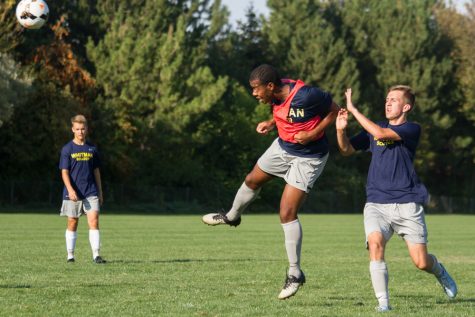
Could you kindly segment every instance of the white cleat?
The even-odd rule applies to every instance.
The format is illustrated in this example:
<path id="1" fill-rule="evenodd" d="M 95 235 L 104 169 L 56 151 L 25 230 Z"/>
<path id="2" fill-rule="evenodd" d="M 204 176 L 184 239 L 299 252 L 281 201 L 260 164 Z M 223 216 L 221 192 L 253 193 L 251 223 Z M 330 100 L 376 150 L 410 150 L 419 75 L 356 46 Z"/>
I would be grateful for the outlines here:
<path id="1" fill-rule="evenodd" d="M 455 298 L 457 294 L 457 286 L 455 282 L 446 270 L 444 266 L 440 264 L 443 270 L 441 275 L 437 278 L 447 296 L 451 299 Z"/>
<path id="2" fill-rule="evenodd" d="M 228 219 L 224 213 L 211 213 L 203 216 L 202 219 L 203 223 L 214 226 L 217 225 L 221 225 L 223 224 L 236 227 L 241 223 L 241 216 L 237 219 L 232 221 Z"/>
<path id="3" fill-rule="evenodd" d="M 383 313 L 391 311 L 393 309 L 389 306 L 378 306 L 377 308 L 376 306 L 376 311 L 380 313 Z"/>
<path id="4" fill-rule="evenodd" d="M 306 281 L 303 271 L 301 271 L 301 274 L 299 278 L 294 277 L 296 276 L 290 275 L 286 275 L 286 278 L 285 283 L 279 295 L 278 294 L 278 299 L 282 299 L 280 300 L 286 299 L 296 294 L 298 290 Z"/>

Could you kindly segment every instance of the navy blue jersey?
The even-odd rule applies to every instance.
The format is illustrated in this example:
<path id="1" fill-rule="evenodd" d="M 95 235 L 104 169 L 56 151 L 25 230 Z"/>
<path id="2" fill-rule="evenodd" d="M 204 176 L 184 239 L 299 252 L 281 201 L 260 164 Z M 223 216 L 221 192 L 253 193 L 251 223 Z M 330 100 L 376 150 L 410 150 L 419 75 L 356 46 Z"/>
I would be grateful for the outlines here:
<path id="1" fill-rule="evenodd" d="M 318 88 L 305 85 L 297 92 L 291 101 L 288 117 L 290 124 L 297 124 L 307 122 L 315 119 L 316 116 L 322 119 L 328 114 L 332 103 L 332 98 L 330 94 L 321 90 Z M 279 138 L 279 143 L 282 148 L 290 154 L 302 157 L 324 157 L 328 152 L 328 140 L 324 134 L 322 137 L 305 145 L 298 143 L 291 143 Z M 293 89 L 294 83 L 290 84 L 290 88 Z"/>
<path id="2" fill-rule="evenodd" d="M 402 140 L 398 141 L 388 140 L 378 140 L 365 131 L 351 138 L 350 141 L 355 150 L 369 150 L 372 154 L 371 162 L 369 168 L 366 188 L 367 196 L 367 202 L 378 203 L 407 203 L 411 202 L 420 203 L 426 203 L 428 198 L 428 191 L 418 178 L 414 168 L 413 162 L 421 131 L 420 125 L 408 121 L 400 125 L 391 125 L 387 122 L 378 122 L 377 124 L 384 128 L 390 128 L 400 136 Z"/>
<path id="3" fill-rule="evenodd" d="M 100 166 L 100 161 L 97 149 L 95 146 L 87 142 L 83 145 L 75 144 L 72 140 L 62 148 L 59 165 L 59 170 L 68 170 L 71 182 L 72 185 L 77 194 L 79 199 L 83 199 L 92 196 L 98 196 L 97 184 L 95 180 L 93 171 Z M 69 200 L 69 196 L 66 187 L 63 188 L 63 200 Z"/>

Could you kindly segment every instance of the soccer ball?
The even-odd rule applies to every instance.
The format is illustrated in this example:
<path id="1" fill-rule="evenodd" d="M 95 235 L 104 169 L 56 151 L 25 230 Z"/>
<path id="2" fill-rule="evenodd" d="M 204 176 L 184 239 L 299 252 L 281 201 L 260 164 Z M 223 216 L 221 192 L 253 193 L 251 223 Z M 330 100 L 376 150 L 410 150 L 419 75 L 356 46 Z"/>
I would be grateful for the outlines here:
<path id="1" fill-rule="evenodd" d="M 18 4 L 16 8 L 16 15 L 17 19 L 22 26 L 28 29 L 38 29 L 42 27 L 46 22 L 48 18 L 49 12 L 49 8 L 44 0 L 21 0 Z"/>

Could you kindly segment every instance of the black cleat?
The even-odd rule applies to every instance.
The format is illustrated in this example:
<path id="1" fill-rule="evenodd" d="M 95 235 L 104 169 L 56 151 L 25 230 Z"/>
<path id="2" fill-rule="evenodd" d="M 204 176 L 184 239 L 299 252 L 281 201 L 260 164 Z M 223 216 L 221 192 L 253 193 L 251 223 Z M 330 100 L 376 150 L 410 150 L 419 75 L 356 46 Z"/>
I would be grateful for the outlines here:
<path id="1" fill-rule="evenodd" d="M 101 256 L 98 256 L 94 258 L 93 261 L 94 263 L 99 264 L 105 264 L 107 261 L 102 258 Z"/>
<path id="2" fill-rule="evenodd" d="M 75 259 L 73 258 L 68 258 L 67 261 L 67 263 L 74 263 L 75 261 Z"/>

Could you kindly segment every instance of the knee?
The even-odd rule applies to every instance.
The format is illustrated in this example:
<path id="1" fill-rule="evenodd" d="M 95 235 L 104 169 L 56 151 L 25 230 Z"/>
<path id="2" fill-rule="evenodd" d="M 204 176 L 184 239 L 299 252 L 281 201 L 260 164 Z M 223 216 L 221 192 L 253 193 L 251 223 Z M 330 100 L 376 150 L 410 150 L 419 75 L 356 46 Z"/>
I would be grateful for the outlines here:
<path id="1" fill-rule="evenodd" d="M 89 222 L 89 229 L 94 230 L 100 229 L 99 228 L 99 223 L 97 219 L 90 221 Z"/>
<path id="2" fill-rule="evenodd" d="M 253 190 L 256 190 L 260 188 L 260 184 L 257 183 L 254 178 L 252 174 L 253 173 L 248 173 L 245 179 L 245 182 L 246 186 Z"/>
<path id="3" fill-rule="evenodd" d="M 76 218 L 69 218 L 68 221 L 67 225 L 67 229 L 70 231 L 77 231 L 78 221 L 78 219 Z"/>
<path id="4" fill-rule="evenodd" d="M 368 241 L 368 248 L 370 255 L 371 260 L 383 260 L 384 258 L 384 252 L 385 246 L 383 241 L 375 240 L 377 241 L 372 240 L 374 241 L 369 240 L 371 241 Z"/>
<path id="5" fill-rule="evenodd" d="M 281 223 L 287 223 L 293 221 L 297 219 L 297 211 L 295 208 L 289 207 L 282 207 L 281 205 L 280 214 L 280 219 Z"/>
<path id="6" fill-rule="evenodd" d="M 427 261 L 427 259 L 423 257 L 419 257 L 421 258 L 413 259 L 413 261 L 415 266 L 420 270 L 429 271 L 431 268 L 429 261 Z"/>

